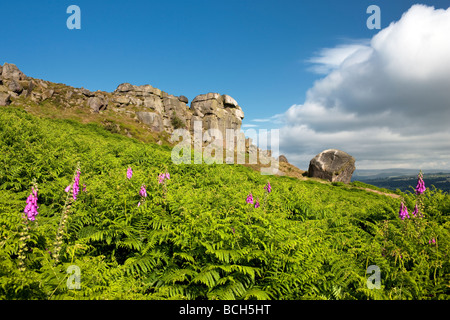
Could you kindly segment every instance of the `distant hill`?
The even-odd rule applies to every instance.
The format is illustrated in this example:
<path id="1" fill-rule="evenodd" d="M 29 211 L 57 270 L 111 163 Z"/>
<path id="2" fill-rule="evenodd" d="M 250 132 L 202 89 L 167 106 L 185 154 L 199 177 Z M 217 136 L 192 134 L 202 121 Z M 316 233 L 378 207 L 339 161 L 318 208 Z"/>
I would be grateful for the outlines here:
<path id="1" fill-rule="evenodd" d="M 417 174 L 420 170 L 408 169 L 387 169 L 385 170 L 357 170 L 353 176 L 351 181 L 359 181 L 383 188 L 394 190 L 399 189 L 402 191 L 412 191 L 415 187 L 417 183 Z M 424 180 L 427 187 L 433 186 L 446 192 L 450 192 L 450 171 L 442 170 L 423 170 L 424 174 Z"/>

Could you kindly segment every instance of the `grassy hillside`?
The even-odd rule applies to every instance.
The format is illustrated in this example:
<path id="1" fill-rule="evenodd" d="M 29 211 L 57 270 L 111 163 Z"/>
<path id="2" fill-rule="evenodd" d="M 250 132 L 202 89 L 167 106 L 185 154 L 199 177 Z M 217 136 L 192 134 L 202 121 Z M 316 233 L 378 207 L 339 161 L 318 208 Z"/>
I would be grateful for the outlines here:
<path id="1" fill-rule="evenodd" d="M 173 165 L 168 147 L 145 143 L 108 131 L 96 124 L 84 124 L 69 120 L 41 118 L 11 107 L 0 110 L 0 299 L 394 299 L 449 299 L 450 195 L 430 189 L 423 193 L 424 217 L 401 220 L 397 215 L 402 200 L 411 212 L 417 196 L 403 193 L 397 198 L 363 190 L 360 185 L 349 186 L 288 177 L 266 176 L 240 165 Z M 23 219 L 23 212 L 34 181 L 37 186 L 38 214 L 35 221 Z M 376 264 L 381 270 L 381 289 L 368 289 L 366 268 Z M 64 189 L 73 182 L 78 162 L 80 167 L 78 196 L 76 200 Z M 80 289 L 70 287 L 74 278 L 71 265 L 80 271 Z M 158 175 L 166 172 L 171 174 L 163 183 L 158 183 Z M 260 207 L 245 202 L 250 192 Z M 133 172 L 131 179 L 126 178 L 128 166 Z M 145 184 L 146 198 L 139 194 Z M 270 194 L 265 187 L 269 181 L 271 186 Z"/>

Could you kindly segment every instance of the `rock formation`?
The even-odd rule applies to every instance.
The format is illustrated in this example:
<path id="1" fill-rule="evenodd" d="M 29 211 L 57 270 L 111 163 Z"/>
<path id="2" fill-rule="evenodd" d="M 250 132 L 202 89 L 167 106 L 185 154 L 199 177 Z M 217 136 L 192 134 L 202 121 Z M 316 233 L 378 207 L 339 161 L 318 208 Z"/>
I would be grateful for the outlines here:
<path id="1" fill-rule="evenodd" d="M 179 128 L 184 128 L 193 131 L 193 121 L 202 121 L 202 127 L 204 131 L 211 129 L 221 129 L 224 136 L 226 129 L 240 130 L 241 125 L 244 114 L 236 100 L 229 96 L 212 93 L 198 95 L 192 101 L 189 108 L 187 96 L 174 96 L 150 85 L 133 85 L 129 83 L 122 83 L 112 92 L 96 91 L 92 92 L 84 88 L 75 88 L 61 84 L 56 84 L 46 81 L 29 77 L 24 74 L 13 64 L 5 63 L 0 69 L 0 105 L 6 106 L 19 97 L 25 97 L 38 104 L 50 99 L 63 107 L 68 108 L 72 107 L 87 108 L 94 113 L 98 113 L 107 109 L 128 114 L 146 125 L 153 131 L 170 133 Z"/>
<path id="2" fill-rule="evenodd" d="M 204 146 L 212 141 L 212 136 L 205 133 L 209 129 L 217 129 L 221 131 L 224 147 L 228 128 L 239 133 L 244 116 L 244 112 L 235 99 L 226 94 L 210 93 L 197 95 L 188 106 L 189 99 L 184 95 L 174 96 L 150 85 L 133 85 L 129 83 L 122 83 L 112 93 L 98 90 L 94 92 L 84 88 L 76 88 L 63 84 L 28 77 L 13 64 L 5 63 L 0 69 L 0 106 L 13 105 L 22 106 L 27 110 L 42 104 L 48 104 L 58 110 L 74 110 L 76 114 L 94 113 L 98 114 L 114 112 L 121 116 L 126 116 L 145 125 L 152 132 L 161 133 L 157 138 L 161 144 L 160 140 L 166 133 L 171 134 L 175 129 L 183 128 L 193 133 L 195 121 L 201 121 Z M 247 139 L 245 151 L 250 154 L 258 154 L 258 160 L 263 164 L 277 163 L 276 159 L 272 158 L 270 151 L 262 150 L 252 143 L 251 139 Z M 122 132 L 119 125 L 104 119 L 103 124 L 110 130 L 114 132 Z M 124 133 L 128 136 L 132 136 L 128 130 L 124 129 Z"/>
<path id="3" fill-rule="evenodd" d="M 341 182 L 348 183 L 351 181 L 351 177 L 355 169 L 355 159 L 348 154 L 342 151 L 335 149 L 330 149 L 321 152 L 313 158 L 310 162 L 308 172 L 308 177 L 315 177 L 331 181 L 332 182 Z"/>

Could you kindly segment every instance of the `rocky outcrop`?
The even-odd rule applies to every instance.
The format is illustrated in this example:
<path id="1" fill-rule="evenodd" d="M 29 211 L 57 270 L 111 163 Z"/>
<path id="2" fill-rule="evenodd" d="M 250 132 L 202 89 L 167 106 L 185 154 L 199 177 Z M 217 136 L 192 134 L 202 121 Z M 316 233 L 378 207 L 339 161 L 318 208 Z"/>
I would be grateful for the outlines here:
<path id="1" fill-rule="evenodd" d="M 221 95 L 217 93 L 209 93 L 196 96 L 191 103 L 191 109 L 193 113 L 193 121 L 198 120 L 203 120 L 203 127 L 209 129 L 219 129 L 224 136 L 226 133 L 226 129 L 240 130 L 241 125 L 244 114 L 241 108 L 233 98 L 227 95 Z"/>
<path id="2" fill-rule="evenodd" d="M 27 77 L 13 64 L 6 63 L 2 66 L 0 66 L 0 106 L 5 106 L 10 104 L 14 98 L 18 96 L 24 92 L 24 87 L 27 87 L 28 85 Z"/>
<path id="3" fill-rule="evenodd" d="M 348 154 L 340 150 L 334 149 L 330 149 L 321 152 L 313 158 L 310 162 L 308 172 L 308 177 L 314 177 L 324 179 L 333 182 L 341 182 L 348 183 L 351 181 L 351 177 L 355 169 L 355 159 Z"/>
<path id="4" fill-rule="evenodd" d="M 190 108 L 188 104 L 189 100 L 185 95 L 175 96 L 147 84 L 138 86 L 127 83 L 121 83 L 113 92 L 93 91 L 83 88 L 75 88 L 61 84 L 56 84 L 46 81 L 25 76 L 14 64 L 5 63 L 0 69 L 0 105 L 6 106 L 19 97 L 25 97 L 38 104 L 48 100 L 56 102 L 58 106 L 65 108 L 87 108 L 93 113 L 98 113 L 108 109 L 113 111 L 126 113 L 147 126 L 153 131 L 170 133 L 179 128 L 184 128 L 192 131 L 196 120 L 202 121 L 202 127 L 204 131 L 211 129 L 220 129 L 225 136 L 226 129 L 240 130 L 241 125 L 244 114 L 237 101 L 230 96 L 211 93 L 198 95 L 192 100 Z"/>
<path id="5" fill-rule="evenodd" d="M 26 76 L 21 72 L 15 64 L 13 64 L 5 63 L 3 66 L 1 75 L 3 80 L 7 80 L 12 81 L 12 80 L 17 81 L 25 80 Z"/>

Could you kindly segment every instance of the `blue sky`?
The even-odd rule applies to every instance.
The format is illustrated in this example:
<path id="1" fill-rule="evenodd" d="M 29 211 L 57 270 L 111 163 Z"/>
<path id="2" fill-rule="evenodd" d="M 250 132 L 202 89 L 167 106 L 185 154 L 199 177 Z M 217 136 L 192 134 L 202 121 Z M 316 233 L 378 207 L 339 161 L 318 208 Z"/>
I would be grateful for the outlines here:
<path id="1" fill-rule="evenodd" d="M 303 101 L 307 90 L 319 76 L 308 71 L 306 60 L 323 47 L 329 47 L 346 40 L 372 37 L 375 31 L 366 28 L 367 7 L 375 1 L 308 1 L 226 0 L 130 1 L 3 1 L 2 6 L 2 24 L 6 26 L 1 53 L 1 61 L 14 63 L 29 76 L 95 90 L 113 91 L 122 81 L 134 84 L 150 84 L 174 95 L 186 95 L 191 101 L 196 95 L 208 92 L 217 92 L 233 96 L 243 108 L 247 119 L 264 118 Z M 414 1 L 378 1 L 382 14 L 382 26 L 399 17 Z M 81 30 L 67 30 L 66 25 L 66 8 L 73 3 L 81 8 Z"/>
<path id="2" fill-rule="evenodd" d="M 265 119 L 285 113 L 291 106 L 304 104 L 307 91 L 313 87 L 315 82 L 327 76 L 311 71 L 311 58 L 319 56 L 323 49 L 343 45 L 366 43 L 380 31 L 366 28 L 367 7 L 373 3 L 381 8 L 381 28 L 385 28 L 393 21 L 397 21 L 417 1 L 401 0 L 396 1 L 354 0 L 333 1 L 267 0 L 235 0 L 113 1 L 3 1 L 1 5 L 3 31 L 0 49 L 0 63 L 14 63 L 28 76 L 95 90 L 113 91 L 120 83 L 127 82 L 138 85 L 149 84 L 174 95 L 185 95 L 191 100 L 198 94 L 213 92 L 230 95 L 238 101 L 245 113 L 244 124 L 255 124 L 254 119 Z M 81 7 L 81 30 L 66 29 L 67 8 L 71 3 Z M 426 0 L 426 4 L 446 9 L 449 1 Z M 296 154 L 284 143 L 287 153 Z M 305 157 L 317 151 L 311 149 Z"/>

